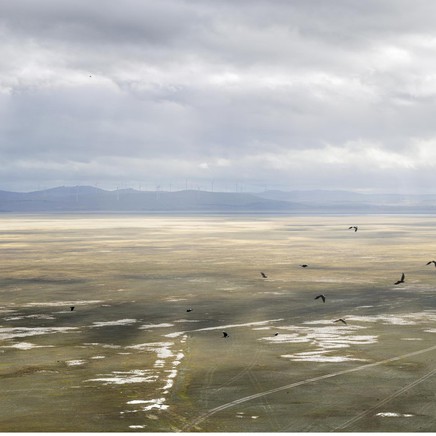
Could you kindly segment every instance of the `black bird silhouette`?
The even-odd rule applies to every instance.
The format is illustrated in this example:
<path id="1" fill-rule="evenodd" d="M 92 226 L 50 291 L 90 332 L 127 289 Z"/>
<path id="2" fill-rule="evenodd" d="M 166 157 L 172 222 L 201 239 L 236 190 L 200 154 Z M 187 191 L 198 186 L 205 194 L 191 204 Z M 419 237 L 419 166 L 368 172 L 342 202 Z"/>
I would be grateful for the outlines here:
<path id="1" fill-rule="evenodd" d="M 275 333 L 274 336 L 278 336 L 278 333 Z"/>
<path id="2" fill-rule="evenodd" d="M 402 273 L 401 279 L 394 283 L 396 285 L 402 283 L 404 283 L 405 279 L 405 275 L 406 274 Z"/>
<path id="3" fill-rule="evenodd" d="M 190 308 L 185 311 L 190 312 L 194 309 Z"/>
<path id="4" fill-rule="evenodd" d="M 343 324 L 347 324 L 345 320 L 341 318 L 334 321 L 335 322 L 342 322 Z"/>
<path id="5" fill-rule="evenodd" d="M 432 260 L 433 261 L 429 261 L 426 265 L 430 265 L 432 262 L 435 266 L 436 268 L 436 261 Z"/>
<path id="6" fill-rule="evenodd" d="M 264 272 L 260 272 L 260 273 L 263 278 L 267 278 L 267 276 Z"/>
<path id="7" fill-rule="evenodd" d="M 70 309 L 70 311 L 73 311 L 75 308 L 75 306 L 71 306 Z"/>
<path id="8" fill-rule="evenodd" d="M 229 337 L 228 333 L 224 331 L 223 332 L 223 338 L 225 338 Z"/>
<path id="9" fill-rule="evenodd" d="M 349 229 L 354 229 L 355 232 L 357 232 L 358 228 L 358 226 L 350 226 Z"/>
<path id="10" fill-rule="evenodd" d="M 315 300 L 319 298 L 321 298 L 325 304 L 326 297 L 322 294 L 321 294 L 317 296 L 316 295 Z"/>
<path id="11" fill-rule="evenodd" d="M 303 268 L 305 268 L 309 266 L 307 264 L 303 264 L 299 266 Z"/>

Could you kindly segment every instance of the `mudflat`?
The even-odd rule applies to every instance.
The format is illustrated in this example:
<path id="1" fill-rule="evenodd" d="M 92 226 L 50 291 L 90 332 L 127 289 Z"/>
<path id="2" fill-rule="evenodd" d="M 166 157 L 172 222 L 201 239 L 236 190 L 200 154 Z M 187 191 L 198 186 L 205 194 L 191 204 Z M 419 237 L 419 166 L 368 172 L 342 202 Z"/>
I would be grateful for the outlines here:
<path id="1" fill-rule="evenodd" d="M 436 267 L 428 262 L 436 259 L 436 216 L 302 216 L 14 215 L 0 216 L 0 377 L 2 389 L 0 431 L 119 431 L 165 432 L 188 431 L 219 432 L 436 431 L 436 409 L 433 402 L 436 389 Z M 405 273 L 404 283 L 394 284 Z"/>

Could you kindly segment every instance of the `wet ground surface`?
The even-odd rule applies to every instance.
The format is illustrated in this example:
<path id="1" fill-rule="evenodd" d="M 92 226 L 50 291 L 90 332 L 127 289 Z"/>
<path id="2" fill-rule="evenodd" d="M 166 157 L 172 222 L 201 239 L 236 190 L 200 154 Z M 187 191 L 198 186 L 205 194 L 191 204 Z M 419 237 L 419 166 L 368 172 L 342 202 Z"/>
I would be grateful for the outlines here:
<path id="1" fill-rule="evenodd" d="M 190 431 L 219 432 L 436 431 L 436 410 L 434 406 L 436 383 L 436 267 L 425 264 L 436 257 L 436 217 L 398 217 L 251 217 L 106 216 L 4 216 L 0 217 L 0 377 L 2 389 L 0 431 L 128 431 L 163 432 Z M 404 271 L 405 283 L 394 285 Z M 347 229 L 350 225 L 359 225 L 358 233 Z M 325 304 L 315 296 L 322 294 L 326 297 Z"/>

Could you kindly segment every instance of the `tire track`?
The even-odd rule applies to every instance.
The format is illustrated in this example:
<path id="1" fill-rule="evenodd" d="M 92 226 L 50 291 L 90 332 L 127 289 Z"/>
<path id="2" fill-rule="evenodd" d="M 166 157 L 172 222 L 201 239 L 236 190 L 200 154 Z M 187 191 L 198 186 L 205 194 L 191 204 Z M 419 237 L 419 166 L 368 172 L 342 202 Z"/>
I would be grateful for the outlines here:
<path id="1" fill-rule="evenodd" d="M 239 404 L 250 401 L 254 399 L 262 397 L 288 389 L 315 382 L 349 373 L 360 371 L 365 369 L 400 360 L 432 351 L 436 349 L 436 345 L 434 346 L 398 356 L 369 364 L 363 365 L 358 367 L 332 373 L 321 376 L 311 378 L 276 388 L 237 399 L 212 409 L 196 418 L 189 424 L 182 429 L 182 431 L 187 431 L 191 428 L 199 424 L 213 415 L 221 411 Z"/>
<path id="2" fill-rule="evenodd" d="M 252 369 L 253 367 L 257 362 L 257 358 L 260 354 L 259 350 L 256 350 L 254 357 L 251 363 L 248 365 L 242 370 L 237 374 L 227 381 L 219 386 L 214 392 L 218 392 L 226 386 L 233 382 L 234 381 L 240 378 Z"/>
<path id="3" fill-rule="evenodd" d="M 257 362 L 257 359 L 261 351 L 256 350 L 252 360 L 247 366 L 234 376 L 221 385 L 216 389 L 214 389 L 214 393 L 216 393 L 223 389 L 226 386 L 237 380 L 249 372 L 252 368 Z M 210 394 L 206 391 L 208 391 L 212 383 L 213 376 L 218 366 L 216 363 L 214 366 L 209 369 L 206 375 L 206 380 L 205 387 L 201 396 L 201 400 L 204 402 L 206 407 L 208 406 Z"/>
<path id="4" fill-rule="evenodd" d="M 396 397 L 400 395 L 406 391 L 421 383 L 436 373 L 436 368 L 428 373 L 411 383 L 399 390 L 390 395 L 381 401 L 375 406 L 359 414 L 355 417 L 347 421 L 341 425 L 330 431 L 336 431 L 347 427 L 356 422 L 365 416 L 373 412 Z"/>
<path id="5" fill-rule="evenodd" d="M 214 364 L 207 372 L 205 379 L 204 389 L 203 387 L 202 392 L 200 399 L 205 405 L 207 408 L 209 401 L 209 395 L 208 391 L 212 382 L 213 376 L 217 368 L 217 364 Z"/>
<path id="6" fill-rule="evenodd" d="M 261 398 L 262 408 L 263 408 L 273 429 L 274 425 L 277 430 L 279 428 L 279 424 L 274 414 L 271 406 L 267 398 Z M 251 372 L 248 373 L 248 374 L 251 381 L 254 387 L 258 389 L 260 388 L 260 385 L 258 380 L 256 376 Z"/>

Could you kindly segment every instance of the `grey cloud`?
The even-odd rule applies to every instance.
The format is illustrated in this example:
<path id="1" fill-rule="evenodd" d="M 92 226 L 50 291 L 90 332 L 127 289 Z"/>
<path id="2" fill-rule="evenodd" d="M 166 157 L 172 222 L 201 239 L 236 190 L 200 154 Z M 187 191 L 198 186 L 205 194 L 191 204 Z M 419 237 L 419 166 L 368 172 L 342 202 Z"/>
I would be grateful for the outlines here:
<path id="1" fill-rule="evenodd" d="M 418 187 L 429 180 L 431 158 L 415 157 L 417 142 L 424 157 L 436 137 L 433 116 L 435 107 L 436 33 L 434 29 L 435 3 L 428 1 L 385 0 L 381 1 L 229 1 L 170 0 L 148 1 L 114 1 L 18 0 L 0 3 L 0 57 L 0 159 L 8 165 L 0 170 L 0 184 L 30 180 L 88 180 L 92 174 L 101 180 L 139 180 L 144 177 L 172 179 L 220 180 L 233 182 L 239 178 L 254 185 L 277 184 L 308 187 L 337 187 L 343 177 L 351 189 L 383 186 L 390 190 L 398 176 Z M 396 162 L 404 166 L 396 172 L 386 168 Z"/>
<path id="2" fill-rule="evenodd" d="M 3 2 L 0 8 L 2 15 L 0 23 L 21 35 L 45 39 L 79 41 L 86 43 L 122 41 L 133 42 L 138 39 L 140 43 L 151 42 L 160 40 L 162 44 L 180 34 L 186 26 L 186 20 L 190 19 L 192 11 L 187 10 L 183 3 L 172 0 L 149 1 L 127 0 L 122 3 L 110 1 L 98 1 L 88 2 L 79 0 L 72 3 L 67 0 L 43 0 L 39 2 L 28 0 L 18 0 L 14 2 Z"/>

